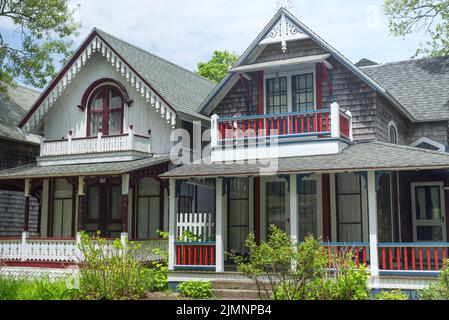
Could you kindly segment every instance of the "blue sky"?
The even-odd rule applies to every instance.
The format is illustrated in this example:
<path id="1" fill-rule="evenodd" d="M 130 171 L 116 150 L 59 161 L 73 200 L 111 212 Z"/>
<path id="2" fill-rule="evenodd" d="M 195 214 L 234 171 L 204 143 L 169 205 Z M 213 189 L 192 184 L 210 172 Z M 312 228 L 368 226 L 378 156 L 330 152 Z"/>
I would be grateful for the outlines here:
<path id="1" fill-rule="evenodd" d="M 81 7 L 76 17 L 82 22 L 81 36 L 74 40 L 78 46 L 94 27 L 98 27 L 140 47 L 191 70 L 195 70 L 198 62 L 208 60 L 215 49 L 226 50 L 241 54 L 276 12 L 276 0 L 193 0 L 185 1 L 163 0 L 70 0 L 72 4 L 80 3 Z M 328 42 L 352 61 L 355 62 L 364 57 L 379 62 L 397 61 L 410 58 L 423 39 L 423 35 L 412 35 L 405 39 L 389 36 L 388 23 L 383 13 L 382 0 L 293 0 L 290 11 Z M 0 30 L 7 27 L 0 20 Z"/>

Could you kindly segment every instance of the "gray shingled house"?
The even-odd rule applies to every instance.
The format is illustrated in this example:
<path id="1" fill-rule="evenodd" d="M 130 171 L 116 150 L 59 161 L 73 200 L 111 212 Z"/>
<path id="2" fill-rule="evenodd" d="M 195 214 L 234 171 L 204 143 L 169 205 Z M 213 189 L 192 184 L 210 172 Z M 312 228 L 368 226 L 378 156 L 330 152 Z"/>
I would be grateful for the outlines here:
<path id="1" fill-rule="evenodd" d="M 39 150 L 39 140 L 23 133 L 17 126 L 21 119 L 29 110 L 39 94 L 37 91 L 19 86 L 7 88 L 7 92 L 0 96 L 0 169 L 2 170 L 21 166 L 36 162 L 35 158 Z M 9 183 L 0 184 L 0 236 L 21 236 L 23 229 L 25 200 L 22 186 L 13 181 Z M 37 198 L 33 197 L 31 202 L 30 213 L 29 229 L 31 233 L 36 235 L 38 231 L 38 215 L 39 205 Z"/>

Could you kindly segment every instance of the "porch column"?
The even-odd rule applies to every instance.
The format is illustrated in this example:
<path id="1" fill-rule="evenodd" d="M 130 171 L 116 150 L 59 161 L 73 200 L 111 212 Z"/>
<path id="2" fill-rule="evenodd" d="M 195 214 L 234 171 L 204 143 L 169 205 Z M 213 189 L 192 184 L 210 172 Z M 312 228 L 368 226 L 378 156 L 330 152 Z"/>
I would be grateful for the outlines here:
<path id="1" fill-rule="evenodd" d="M 291 238 L 294 243 L 298 243 L 299 232 L 298 217 L 298 212 L 297 189 L 297 175 L 295 174 L 291 174 L 290 177 L 290 230 L 290 234 Z"/>
<path id="2" fill-rule="evenodd" d="M 78 198 L 78 210 L 77 231 L 78 233 L 82 231 L 83 224 L 83 220 L 85 215 L 85 207 L 84 209 L 85 203 L 85 180 L 83 176 L 79 176 L 81 177 L 78 177 L 78 188 L 77 192 Z"/>
<path id="3" fill-rule="evenodd" d="M 223 178 L 217 178 L 216 181 L 216 260 L 215 258 L 216 266 L 216 272 L 224 272 L 224 245 L 223 236 L 226 228 L 225 227 L 223 209 Z"/>
<path id="4" fill-rule="evenodd" d="M 174 267 L 176 259 L 175 245 L 176 231 L 176 179 L 170 179 L 169 182 L 169 236 L 168 259 L 168 270 L 174 270 Z"/>
<path id="5" fill-rule="evenodd" d="M 30 179 L 25 179 L 24 190 L 25 199 L 24 216 L 24 223 L 23 230 L 24 232 L 28 232 L 29 230 L 29 222 L 30 202 L 30 192 L 31 190 Z"/>
<path id="6" fill-rule="evenodd" d="M 122 180 L 121 182 L 122 186 L 122 224 L 121 228 L 122 234 L 121 238 L 123 239 L 126 234 L 127 236 L 128 230 L 128 205 L 129 185 L 130 175 L 128 174 L 124 174 L 121 176 Z"/>
<path id="7" fill-rule="evenodd" d="M 368 203 L 368 211 L 369 229 L 370 251 L 370 269 L 372 277 L 376 277 L 379 275 L 378 252 L 378 239 L 377 208 L 377 197 L 376 184 L 375 171 L 367 171 Z"/>

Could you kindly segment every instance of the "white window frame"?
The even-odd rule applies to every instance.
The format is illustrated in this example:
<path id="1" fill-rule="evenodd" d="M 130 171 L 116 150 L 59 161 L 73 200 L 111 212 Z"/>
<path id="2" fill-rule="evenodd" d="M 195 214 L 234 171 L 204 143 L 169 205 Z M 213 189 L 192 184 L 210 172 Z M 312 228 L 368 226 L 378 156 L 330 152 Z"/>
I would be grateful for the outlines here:
<path id="1" fill-rule="evenodd" d="M 442 229 L 442 242 L 446 242 L 447 240 L 446 226 L 445 207 L 445 199 L 444 186 L 444 182 L 440 181 L 433 182 L 417 182 L 411 183 L 411 196 L 412 216 L 413 238 L 413 242 L 423 242 L 417 240 L 417 226 L 436 226 L 436 224 L 432 224 L 428 222 L 418 223 L 416 217 L 416 205 L 415 192 L 415 188 L 424 186 L 432 187 L 437 186 L 440 190 L 440 199 L 442 215 L 441 221 Z M 433 220 L 437 220 L 435 219 L 430 219 L 425 221 Z M 430 241 L 425 241 L 426 242 Z"/>
<path id="2" fill-rule="evenodd" d="M 390 121 L 388 124 L 388 142 L 394 144 L 399 144 L 399 132 L 396 123 L 394 121 Z M 391 139 L 390 130 L 392 126 L 395 130 L 396 134 L 396 142 L 392 142 Z"/>
<path id="3" fill-rule="evenodd" d="M 425 137 L 421 137 L 409 145 L 410 147 L 414 147 L 419 148 L 418 145 L 422 143 L 426 143 L 435 147 L 436 148 L 438 148 L 439 149 L 434 151 L 446 152 L 446 147 L 445 145 L 430 139 Z"/>
<path id="4" fill-rule="evenodd" d="M 311 67 L 301 68 L 287 71 L 279 72 L 274 72 L 264 73 L 263 93 L 264 95 L 264 113 L 267 114 L 267 106 L 266 83 L 268 79 L 273 79 L 277 78 L 286 77 L 287 79 L 287 109 L 288 113 L 292 113 L 292 77 L 295 76 L 307 74 L 313 74 L 313 79 L 314 101 L 314 107 L 313 111 L 317 109 L 317 99 L 316 76 L 316 69 Z"/>

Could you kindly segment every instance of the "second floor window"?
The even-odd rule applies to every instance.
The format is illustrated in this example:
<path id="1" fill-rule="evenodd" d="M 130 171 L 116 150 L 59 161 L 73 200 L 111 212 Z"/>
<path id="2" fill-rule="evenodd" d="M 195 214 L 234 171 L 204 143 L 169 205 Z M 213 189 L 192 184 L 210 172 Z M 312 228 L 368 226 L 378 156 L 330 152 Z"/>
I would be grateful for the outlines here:
<path id="1" fill-rule="evenodd" d="M 102 134 L 107 135 L 122 134 L 123 110 L 123 98 L 118 88 L 111 86 L 103 86 L 95 91 L 89 105 L 88 120 L 88 135 L 93 136 L 97 135 L 101 128 Z"/>
<path id="2" fill-rule="evenodd" d="M 275 78 L 267 79 L 266 84 L 266 98 L 267 114 L 273 114 L 286 113 L 288 112 L 287 95 L 287 77 L 281 77 L 279 78 Z"/>
<path id="3" fill-rule="evenodd" d="M 308 73 L 295 76 L 292 76 L 292 112 L 303 112 L 313 110 L 315 105 L 314 100 L 314 88 L 313 73 Z"/>
<path id="4" fill-rule="evenodd" d="M 398 139 L 396 126 L 392 120 L 389 124 L 388 128 L 389 132 L 388 131 L 389 142 L 393 144 L 398 144 Z"/>

